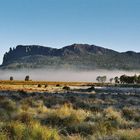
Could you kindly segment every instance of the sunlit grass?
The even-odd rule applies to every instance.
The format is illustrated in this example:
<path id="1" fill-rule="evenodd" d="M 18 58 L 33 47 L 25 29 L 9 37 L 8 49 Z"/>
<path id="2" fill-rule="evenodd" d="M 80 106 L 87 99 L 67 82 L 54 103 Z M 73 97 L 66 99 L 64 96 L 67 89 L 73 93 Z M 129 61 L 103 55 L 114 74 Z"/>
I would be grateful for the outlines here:
<path id="1" fill-rule="evenodd" d="M 60 140 L 60 137 L 57 130 L 55 129 L 51 129 L 45 126 L 39 125 L 41 124 L 35 121 L 32 121 L 31 123 L 27 125 L 23 123 L 16 121 L 11 121 L 13 122 L 5 123 L 2 127 L 1 125 L 1 130 L 2 132 L 0 133 L 0 137 L 6 140 L 6 139 L 13 140 L 25 140 L 29 139 L 36 140 Z"/>
<path id="2" fill-rule="evenodd" d="M 123 95 L 119 96 L 111 96 L 111 94 L 106 95 L 102 94 L 89 94 L 89 95 L 83 92 L 74 94 L 70 89 L 68 93 L 62 89 L 65 85 L 57 85 L 57 87 L 55 82 L 55 86 L 51 88 L 61 88 L 63 92 L 58 93 L 54 94 L 50 93 L 30 93 L 23 91 L 13 92 L 9 91 L 5 92 L 10 94 L 6 96 L 0 96 L 0 140 L 49 140 L 139 140 L 140 136 L 139 124 L 140 122 L 140 111 L 138 107 L 139 103 L 139 100 L 133 100 L 134 96 L 131 97 Z M 129 97 L 132 101 L 130 103 L 129 100 L 123 100 Z M 46 88 L 50 88 L 48 84 Z M 133 103 L 133 107 L 129 106 Z M 45 86 L 40 87 L 45 88 Z M 139 96 L 136 97 L 139 99 Z"/>

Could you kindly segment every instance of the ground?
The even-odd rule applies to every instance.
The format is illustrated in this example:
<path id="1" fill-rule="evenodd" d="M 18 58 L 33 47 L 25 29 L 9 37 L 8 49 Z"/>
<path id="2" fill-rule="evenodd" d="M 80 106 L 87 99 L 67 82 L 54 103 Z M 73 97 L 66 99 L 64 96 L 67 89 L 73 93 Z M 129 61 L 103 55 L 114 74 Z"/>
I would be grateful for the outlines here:
<path id="1" fill-rule="evenodd" d="M 134 90 L 134 92 L 124 92 L 116 90 L 101 90 L 95 86 L 107 86 L 100 84 L 95 83 L 67 82 L 57 82 L 35 81 L 30 81 L 26 82 L 22 81 L 0 81 L 0 140 L 28 140 L 26 139 L 36 140 L 40 139 L 41 140 L 140 140 L 140 94 Z"/>

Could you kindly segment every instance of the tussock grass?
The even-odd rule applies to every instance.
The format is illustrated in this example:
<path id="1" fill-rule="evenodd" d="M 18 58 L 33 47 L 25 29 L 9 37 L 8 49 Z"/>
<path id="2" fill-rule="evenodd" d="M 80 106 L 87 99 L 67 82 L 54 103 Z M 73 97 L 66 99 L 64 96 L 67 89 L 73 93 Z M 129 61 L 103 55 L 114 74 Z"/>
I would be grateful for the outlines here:
<path id="1" fill-rule="evenodd" d="M 139 102 L 140 96 L 130 95 L 122 95 L 101 94 L 85 94 L 84 92 L 80 93 L 73 93 L 72 90 L 65 92 L 64 89 L 62 93 L 40 93 L 16 92 L 7 91 L 2 93 L 2 96 L 0 96 L 0 140 L 50 140 L 114 140 L 139 140 L 140 136 L 140 130 L 139 132 L 140 124 L 140 117 Z M 54 86 L 57 90 L 60 86 L 56 87 L 56 82 Z M 60 88 L 62 89 L 64 85 L 61 85 Z M 124 100 L 128 98 L 132 100 Z M 7 94 L 4 97 L 3 93 Z M 50 87 L 45 88 L 48 90 Z M 133 104 L 133 107 L 129 106 Z"/>
<path id="2" fill-rule="evenodd" d="M 78 110 L 74 109 L 73 108 L 71 105 L 65 104 L 61 106 L 59 107 L 61 108 L 56 109 L 52 109 L 48 110 L 47 115 L 46 113 L 46 118 L 44 119 L 44 123 L 58 126 L 67 126 L 75 124 L 75 125 L 80 123 L 85 120 L 88 115 L 88 113 L 83 110 L 79 109 Z"/>
<path id="3" fill-rule="evenodd" d="M 135 130 L 131 129 L 133 130 L 119 130 L 116 135 L 117 135 L 117 137 L 121 140 L 140 140 L 140 129 Z"/>
<path id="4" fill-rule="evenodd" d="M 124 107 L 122 110 L 124 117 L 128 120 L 133 120 L 137 122 L 140 122 L 140 109 L 139 109 L 132 107 Z"/>
<path id="5" fill-rule="evenodd" d="M 117 111 L 117 110 L 111 107 L 108 108 L 104 110 L 105 114 L 105 115 L 107 119 L 111 124 L 111 126 L 112 126 L 118 129 L 121 128 L 121 129 L 126 128 L 126 129 L 129 128 L 134 127 L 132 126 L 136 123 L 135 122 L 130 120 L 126 120 L 125 117 L 124 117 L 122 112 L 121 111 Z"/>
<path id="6" fill-rule="evenodd" d="M 8 123 L 7 123 L 2 126 L 1 130 L 2 132 L 0 134 L 1 138 L 3 138 L 5 140 L 9 139 L 10 140 L 25 140 L 29 139 L 36 140 L 60 140 L 60 137 L 57 130 L 55 129 L 51 129 L 45 126 L 41 126 L 40 123 L 36 122 L 32 122 L 28 125 L 25 124 L 17 121 L 13 121 Z"/>

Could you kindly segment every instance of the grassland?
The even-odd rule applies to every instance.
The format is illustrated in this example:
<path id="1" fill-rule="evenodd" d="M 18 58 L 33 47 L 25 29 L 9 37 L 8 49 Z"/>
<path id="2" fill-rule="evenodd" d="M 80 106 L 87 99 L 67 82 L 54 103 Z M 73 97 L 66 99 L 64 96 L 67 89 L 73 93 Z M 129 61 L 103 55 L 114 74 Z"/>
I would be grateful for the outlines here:
<path id="1" fill-rule="evenodd" d="M 3 90 L 8 91 L 6 90 L 15 91 L 22 90 L 30 92 L 38 92 L 36 91 L 42 92 L 40 91 L 44 92 L 46 91 L 51 92 L 51 91 L 55 92 L 55 89 L 59 89 L 59 91 L 63 88 L 60 88 L 68 85 L 69 86 L 87 86 L 94 85 L 94 83 L 88 82 L 63 82 L 47 81 L 17 81 L 13 80 L 15 81 L 5 80 L 1 80 L 0 83 L 0 90 Z"/>
<path id="2" fill-rule="evenodd" d="M 101 86 L 101 84 L 92 83 L 70 82 L 57 82 L 35 81 L 30 81 L 26 82 L 22 81 L 0 81 L 0 140 L 140 140 L 140 93 L 131 93 L 127 94 L 121 93 L 106 93 L 102 91 L 96 91 L 93 86 Z"/>

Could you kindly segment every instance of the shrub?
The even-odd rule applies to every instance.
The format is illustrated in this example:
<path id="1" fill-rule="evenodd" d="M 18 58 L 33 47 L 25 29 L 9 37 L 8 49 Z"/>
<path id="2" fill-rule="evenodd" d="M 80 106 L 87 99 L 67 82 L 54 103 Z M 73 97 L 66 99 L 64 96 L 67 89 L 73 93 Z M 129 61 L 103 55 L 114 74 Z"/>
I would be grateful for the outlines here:
<path id="1" fill-rule="evenodd" d="M 60 84 L 56 84 L 56 87 L 60 87 Z"/>
<path id="2" fill-rule="evenodd" d="M 39 89 L 40 88 L 43 86 L 40 84 L 37 85 Z"/>
<path id="3" fill-rule="evenodd" d="M 64 86 L 63 89 L 66 90 L 70 90 L 70 87 L 66 86 Z"/>
<path id="4" fill-rule="evenodd" d="M 48 86 L 46 83 L 44 87 L 47 88 Z"/>
<path id="5" fill-rule="evenodd" d="M 91 92 L 95 90 L 95 86 L 92 86 L 86 90 L 89 92 Z"/>
<path id="6" fill-rule="evenodd" d="M 30 79 L 29 75 L 28 74 L 25 78 L 25 81 L 29 81 Z"/>
<path id="7" fill-rule="evenodd" d="M 13 81 L 14 79 L 12 75 L 10 78 L 10 81 Z"/>

